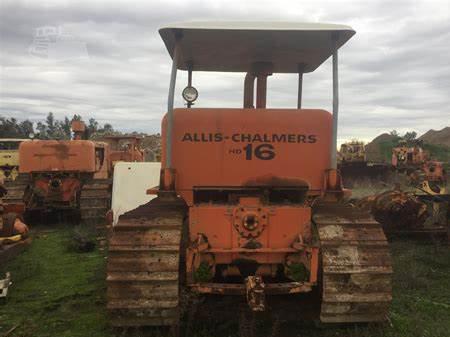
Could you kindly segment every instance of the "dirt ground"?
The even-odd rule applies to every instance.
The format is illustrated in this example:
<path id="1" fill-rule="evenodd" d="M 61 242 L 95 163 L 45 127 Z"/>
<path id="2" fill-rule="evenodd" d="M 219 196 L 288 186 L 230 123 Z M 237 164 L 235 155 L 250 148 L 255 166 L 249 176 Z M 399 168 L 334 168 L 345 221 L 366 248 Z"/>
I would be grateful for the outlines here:
<path id="1" fill-rule="evenodd" d="M 7 271 L 11 272 L 13 282 L 8 297 L 0 302 L 0 336 L 17 337 L 107 337 L 115 335 L 109 328 L 105 307 L 105 252 L 98 247 L 94 251 L 86 253 L 77 252 L 72 245 L 73 228 L 67 227 L 34 230 L 32 247 L 0 270 L 0 275 Z M 315 336 L 346 336 L 439 337 L 450 336 L 450 250 L 448 246 L 413 241 L 397 240 L 390 245 L 394 259 L 394 298 L 388 322 L 381 325 L 324 326 L 318 327 L 311 323 L 281 324 L 273 331 L 273 322 L 268 319 L 258 322 L 258 336 L 302 337 Z M 239 336 L 237 322 L 229 321 L 218 324 L 206 323 L 195 325 L 192 329 L 191 336 Z M 140 336 L 141 334 L 132 333 L 125 335 Z"/>

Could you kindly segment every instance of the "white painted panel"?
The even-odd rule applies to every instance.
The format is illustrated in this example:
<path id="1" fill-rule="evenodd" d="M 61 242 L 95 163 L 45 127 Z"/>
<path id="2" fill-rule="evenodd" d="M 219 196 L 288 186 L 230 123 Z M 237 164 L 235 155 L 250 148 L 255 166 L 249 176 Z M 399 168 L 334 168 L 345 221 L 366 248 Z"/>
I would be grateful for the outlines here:
<path id="1" fill-rule="evenodd" d="M 157 162 L 117 162 L 114 167 L 114 172 L 112 198 L 112 208 L 114 217 L 113 222 L 113 226 L 117 223 L 119 216 L 149 201 L 155 197 L 154 195 L 147 195 L 145 190 L 159 185 L 159 179 L 160 175 L 161 163 Z"/>

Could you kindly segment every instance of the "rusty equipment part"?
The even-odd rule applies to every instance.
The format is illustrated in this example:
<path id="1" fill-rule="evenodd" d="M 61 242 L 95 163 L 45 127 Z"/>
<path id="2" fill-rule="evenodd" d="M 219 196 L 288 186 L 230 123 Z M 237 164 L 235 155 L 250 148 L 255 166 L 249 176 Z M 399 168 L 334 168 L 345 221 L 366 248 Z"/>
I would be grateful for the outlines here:
<path id="1" fill-rule="evenodd" d="M 371 212 L 374 216 L 383 226 L 384 231 L 388 234 L 403 235 L 423 235 L 427 234 L 438 235 L 445 235 L 450 232 L 448 218 L 449 214 L 449 205 L 450 199 L 449 195 L 443 195 L 429 194 L 419 188 L 424 194 L 418 194 L 410 193 L 398 190 L 392 190 L 376 195 L 366 197 L 356 202 L 356 207 Z"/>
<path id="2" fill-rule="evenodd" d="M 382 224 L 386 231 L 400 230 L 409 229 L 409 230 L 422 228 L 428 216 L 427 206 L 412 194 L 397 190 L 390 190 L 392 191 L 387 191 L 375 197 L 371 209 L 372 213 L 377 221 L 378 221 Z"/>
<path id="3" fill-rule="evenodd" d="M 419 186 L 416 187 L 419 191 L 424 193 L 427 195 L 447 195 L 448 193 L 447 187 L 446 183 L 425 180 L 421 182 Z"/>
<path id="4" fill-rule="evenodd" d="M 7 295 L 9 286 L 12 284 L 11 279 L 11 274 L 8 272 L 7 271 L 5 279 L 0 280 L 0 298 L 8 296 Z"/>
<path id="5" fill-rule="evenodd" d="M 321 203 L 314 210 L 313 221 L 317 227 L 322 253 L 322 301 L 320 317 L 322 322 L 331 323 L 381 321 L 386 320 L 391 300 L 391 284 L 392 264 L 387 241 L 380 224 L 372 218 L 370 214 L 349 205 Z"/>
<path id="6" fill-rule="evenodd" d="M 264 290 L 265 286 L 264 282 L 261 276 L 248 276 L 245 280 L 246 292 L 246 296 L 247 302 L 249 306 L 252 311 L 265 311 L 266 304 L 265 303 L 265 294 Z"/>
<path id="7" fill-rule="evenodd" d="M 17 213 L 13 211 L 18 209 L 10 206 L 17 206 L 15 205 L 5 204 L 1 207 L 3 208 L 0 221 L 0 267 L 4 265 L 8 261 L 12 259 L 22 252 L 30 245 L 31 239 L 28 235 L 28 227 L 21 221 L 20 212 Z"/>
<path id="8" fill-rule="evenodd" d="M 159 197 L 146 204 L 121 216 L 117 225 L 113 227 L 113 231 L 109 243 L 109 253 L 107 267 L 107 307 L 111 317 L 112 326 L 124 327 L 129 326 L 175 326 L 179 325 L 180 309 L 179 286 L 180 246 L 185 209 L 183 203 L 176 199 L 172 200 L 163 200 Z"/>
<path id="9" fill-rule="evenodd" d="M 22 235 L 18 234 L 16 235 L 4 237 L 0 237 L 0 246 L 4 244 L 9 244 L 13 243 L 18 242 L 21 240 L 22 240 Z"/>

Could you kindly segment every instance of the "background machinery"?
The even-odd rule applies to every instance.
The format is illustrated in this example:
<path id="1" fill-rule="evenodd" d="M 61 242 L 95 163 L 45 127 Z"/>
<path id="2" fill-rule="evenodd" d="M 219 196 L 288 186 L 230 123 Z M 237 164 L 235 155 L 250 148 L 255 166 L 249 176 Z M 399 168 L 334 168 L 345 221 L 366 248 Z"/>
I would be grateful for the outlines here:
<path id="1" fill-rule="evenodd" d="M 80 220 L 86 221 L 103 219 L 110 207 L 111 191 L 111 163 L 109 159 L 109 148 L 107 144 L 82 139 L 85 132 L 85 124 L 80 121 L 75 121 L 71 123 L 74 134 L 73 140 L 34 140 L 20 144 L 20 172 L 27 175 L 28 182 L 23 194 L 23 199 L 25 203 L 26 213 L 30 222 L 37 220 L 37 217 L 51 213 L 57 212 L 76 222 Z"/>
<path id="2" fill-rule="evenodd" d="M 5 188 L 7 192 L 3 197 L 4 201 L 9 204 L 15 204 L 22 203 L 23 192 L 27 184 L 27 179 L 26 175 L 19 175 L 19 147 L 20 143 L 31 140 L 29 139 L 0 139 L 0 178 L 4 183 Z"/>
<path id="3" fill-rule="evenodd" d="M 389 166 L 383 163 L 375 163 L 367 161 L 366 152 L 366 148 L 364 142 L 356 140 L 352 140 L 341 145 L 338 155 L 338 167 L 342 177 L 343 181 L 347 187 L 352 187 L 354 183 L 359 182 L 386 180 L 389 172 Z"/>
<path id="4" fill-rule="evenodd" d="M 14 181 L 19 175 L 19 146 L 21 142 L 25 141 L 29 141 L 29 139 L 0 139 L 0 179 L 7 181 Z"/>
<path id="5" fill-rule="evenodd" d="M 367 212 L 363 212 L 342 201 L 347 192 L 343 189 L 337 165 L 338 75 L 337 51 L 355 33 L 350 27 L 341 25 L 288 23 L 179 23 L 162 29 L 160 33 L 173 61 L 169 91 L 168 110 L 162 122 L 162 164 L 159 188 L 147 191 L 158 195 L 155 199 L 121 216 L 110 237 L 107 270 L 107 303 L 112 325 L 121 327 L 138 326 L 178 326 L 191 297 L 211 298 L 217 304 L 221 295 L 243 300 L 253 312 L 267 310 L 267 303 L 293 301 L 295 313 L 309 311 L 301 304 L 302 294 L 317 294 L 315 302 L 320 309 L 318 314 L 322 322 L 368 322 L 385 320 L 391 299 L 391 261 L 387 242 L 381 226 Z M 199 92 L 192 85 L 193 71 L 245 72 L 243 108 L 192 108 Z M 333 55 L 333 114 L 323 110 L 302 108 L 302 74 L 313 71 Z M 276 73 L 298 73 L 298 100 L 296 109 L 267 108 L 267 77 Z M 189 84 L 182 92 L 188 108 L 173 109 L 177 70 L 187 70 Z M 256 80 L 256 100 L 254 94 Z"/>
<path id="6" fill-rule="evenodd" d="M 144 162 L 144 152 L 140 148 L 142 138 L 135 136 L 126 136 L 118 135 L 116 136 L 110 136 L 102 137 L 100 141 L 107 143 L 110 148 L 110 163 L 114 166 L 116 162 Z"/>
<path id="7" fill-rule="evenodd" d="M 409 144 L 405 141 L 401 141 L 398 146 L 397 146 L 392 149 L 392 166 L 398 171 L 402 173 L 406 173 L 408 176 L 414 172 L 424 164 L 428 158 L 427 154 L 419 144 Z"/>

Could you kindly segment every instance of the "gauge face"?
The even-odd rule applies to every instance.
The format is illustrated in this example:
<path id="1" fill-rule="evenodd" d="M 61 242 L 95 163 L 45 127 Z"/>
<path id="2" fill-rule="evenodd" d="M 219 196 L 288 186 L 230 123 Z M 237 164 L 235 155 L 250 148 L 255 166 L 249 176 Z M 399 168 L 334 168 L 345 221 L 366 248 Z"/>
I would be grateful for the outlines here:
<path id="1" fill-rule="evenodd" d="M 197 89 L 191 86 L 189 86 L 185 88 L 182 93 L 183 98 L 188 102 L 193 102 L 197 99 L 198 95 L 198 93 Z"/>

